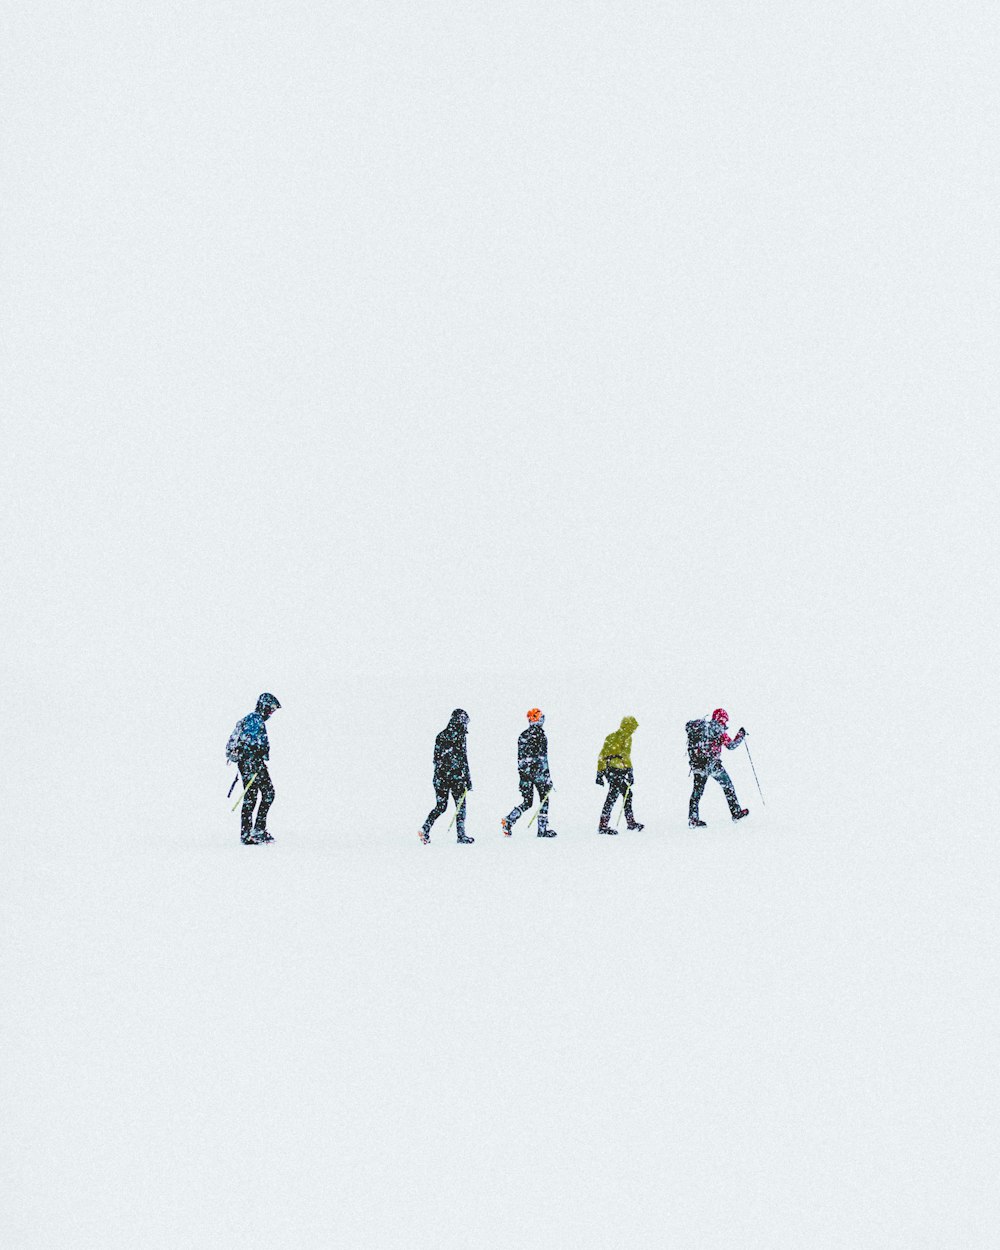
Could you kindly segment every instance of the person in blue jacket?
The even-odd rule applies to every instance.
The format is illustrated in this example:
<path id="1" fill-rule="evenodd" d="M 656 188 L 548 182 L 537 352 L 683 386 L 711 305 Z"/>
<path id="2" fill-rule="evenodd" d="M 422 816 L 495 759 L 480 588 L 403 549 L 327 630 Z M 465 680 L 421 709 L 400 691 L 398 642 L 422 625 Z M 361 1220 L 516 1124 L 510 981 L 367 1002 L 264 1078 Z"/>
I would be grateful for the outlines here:
<path id="1" fill-rule="evenodd" d="M 511 836 L 512 827 L 523 814 L 532 807 L 536 790 L 541 803 L 537 819 L 537 837 L 556 837 L 556 831 L 548 827 L 549 794 L 553 787 L 547 753 L 547 740 L 544 730 L 544 714 L 537 708 L 533 708 L 526 713 L 530 725 L 518 737 L 518 763 L 519 785 L 522 802 L 501 820 L 502 831 L 505 836 Z"/>
<path id="2" fill-rule="evenodd" d="M 275 840 L 266 829 L 267 814 L 275 798 L 275 790 L 268 771 L 269 743 L 265 722 L 281 705 L 273 694 L 265 692 L 257 700 L 255 711 L 242 718 L 235 727 L 227 745 L 227 759 L 238 767 L 245 789 L 241 812 L 241 841 L 245 844 L 258 844 Z M 259 796 L 260 801 L 254 818 L 254 811 Z"/>

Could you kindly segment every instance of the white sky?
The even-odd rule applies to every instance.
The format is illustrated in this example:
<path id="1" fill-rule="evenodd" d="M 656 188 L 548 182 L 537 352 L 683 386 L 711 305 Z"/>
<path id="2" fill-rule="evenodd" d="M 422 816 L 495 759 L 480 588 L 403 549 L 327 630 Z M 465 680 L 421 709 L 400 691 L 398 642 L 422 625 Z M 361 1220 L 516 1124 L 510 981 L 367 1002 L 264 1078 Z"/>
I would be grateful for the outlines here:
<path id="1" fill-rule="evenodd" d="M 4 664 L 13 760 L 34 777 L 55 745 L 55 718 L 86 723 L 103 704 L 123 768 L 132 736 L 157 707 L 207 707 L 224 723 L 265 686 L 306 713 L 310 698 L 344 702 L 347 681 L 381 675 L 386 707 L 395 681 L 440 678 L 442 725 L 457 675 L 490 672 L 507 683 L 559 671 L 574 685 L 678 690 L 672 724 L 754 685 L 774 713 L 836 723 L 836 737 L 887 715 L 886 744 L 993 701 L 996 349 L 997 10 L 985 4 L 768 4 L 164 4 L 36 4 L 7 16 L 3 46 L 3 404 Z"/>

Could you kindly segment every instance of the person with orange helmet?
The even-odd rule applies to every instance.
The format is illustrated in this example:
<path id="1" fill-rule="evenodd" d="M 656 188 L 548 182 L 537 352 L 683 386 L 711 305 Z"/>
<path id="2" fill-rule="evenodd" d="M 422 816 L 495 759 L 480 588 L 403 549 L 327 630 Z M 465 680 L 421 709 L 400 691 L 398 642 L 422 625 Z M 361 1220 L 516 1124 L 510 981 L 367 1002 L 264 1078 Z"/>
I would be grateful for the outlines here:
<path id="1" fill-rule="evenodd" d="M 689 827 L 705 827 L 705 822 L 699 818 L 699 804 L 709 777 L 716 779 L 722 787 L 734 822 L 745 818 L 749 813 L 748 809 L 740 807 L 733 784 L 721 761 L 721 748 L 732 750 L 739 746 L 747 734 L 742 726 L 733 739 L 727 733 L 729 714 L 724 708 L 716 708 L 709 719 L 689 721 L 686 726 L 688 740 L 688 754 L 694 781 L 689 807 Z"/>
<path id="2" fill-rule="evenodd" d="M 557 836 L 556 831 L 548 827 L 549 794 L 553 788 L 547 753 L 547 739 L 543 728 L 545 717 L 539 708 L 532 708 L 527 712 L 528 728 L 519 735 L 517 762 L 522 803 L 501 820 L 503 836 L 511 836 L 513 824 L 532 806 L 536 789 L 540 800 L 540 806 L 537 818 L 537 836 L 549 838 Z"/>

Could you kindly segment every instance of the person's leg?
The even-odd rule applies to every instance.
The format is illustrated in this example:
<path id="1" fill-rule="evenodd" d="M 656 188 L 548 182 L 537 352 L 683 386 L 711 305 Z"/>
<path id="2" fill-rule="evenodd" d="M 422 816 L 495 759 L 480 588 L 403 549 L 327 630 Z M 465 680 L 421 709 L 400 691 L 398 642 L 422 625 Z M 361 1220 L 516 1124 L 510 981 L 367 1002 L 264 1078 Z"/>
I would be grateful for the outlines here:
<path id="1" fill-rule="evenodd" d="M 636 821 L 633 813 L 632 800 L 634 785 L 628 782 L 626 775 L 626 784 L 624 800 L 624 813 L 626 818 L 628 829 L 633 830 L 644 828 L 640 822 Z"/>
<path id="2" fill-rule="evenodd" d="M 436 805 L 429 813 L 422 827 L 423 834 L 427 834 L 437 818 L 443 814 L 447 805 L 449 794 L 448 784 L 435 780 L 435 789 Z"/>
<path id="3" fill-rule="evenodd" d="M 531 779 L 519 774 L 519 786 L 522 800 L 521 805 L 514 808 L 506 818 L 506 825 L 511 826 L 527 811 L 532 807 L 534 784 Z"/>
<path id="4" fill-rule="evenodd" d="M 607 768 L 606 773 L 607 792 L 599 824 L 599 829 L 608 829 L 610 816 L 618 797 L 624 793 L 624 787 L 623 783 L 624 775 L 623 769 Z"/>
<path id="5" fill-rule="evenodd" d="M 699 821 L 699 806 L 705 787 L 707 779 L 707 772 L 695 770 L 693 776 L 694 780 L 692 792 L 689 803 L 689 821 Z"/>
<path id="6" fill-rule="evenodd" d="M 256 777 L 251 785 L 251 779 L 259 770 L 259 765 L 253 761 L 241 761 L 239 767 L 244 793 L 241 811 L 241 837 L 247 837 L 252 834 L 253 814 L 259 791 Z"/>
<path id="7" fill-rule="evenodd" d="M 607 828 L 611 812 L 618 793 L 613 775 L 613 770 L 606 770 L 605 774 L 607 791 L 599 821 L 599 828 Z"/>
<path id="8" fill-rule="evenodd" d="M 260 792 L 260 801 L 255 820 L 255 830 L 261 833 L 265 831 L 268 812 L 275 798 L 275 791 L 266 764 L 262 763 L 259 767 L 257 778 L 255 784 Z"/>
<path id="9" fill-rule="evenodd" d="M 713 769 L 712 774 L 719 783 L 726 798 L 732 817 L 736 820 L 744 814 L 737 798 L 733 784 L 726 769 L 718 762 Z"/>
<path id="10" fill-rule="evenodd" d="M 468 841 L 465 831 L 466 812 L 468 799 L 464 787 L 456 783 L 451 786 L 451 791 L 456 807 L 456 818 L 457 838 L 459 842 Z"/>
<path id="11" fill-rule="evenodd" d="M 537 820 L 537 834 L 544 835 L 547 829 L 547 824 L 549 805 L 549 801 L 547 792 L 542 783 L 536 781 L 533 787 L 537 790 L 540 803 L 541 803 Z"/>

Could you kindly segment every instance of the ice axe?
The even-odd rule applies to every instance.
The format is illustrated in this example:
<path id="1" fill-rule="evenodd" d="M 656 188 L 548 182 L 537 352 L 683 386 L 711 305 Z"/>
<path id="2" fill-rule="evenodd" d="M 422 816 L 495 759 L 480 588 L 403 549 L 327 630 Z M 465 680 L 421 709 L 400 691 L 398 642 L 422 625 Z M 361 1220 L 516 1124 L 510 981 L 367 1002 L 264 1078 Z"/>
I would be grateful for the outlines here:
<path id="1" fill-rule="evenodd" d="M 623 814 L 628 803 L 631 791 L 631 786 L 627 786 L 625 794 L 623 796 L 623 805 L 618 814 L 616 821 L 616 829 L 620 826 L 621 815 Z"/>
<path id="2" fill-rule="evenodd" d="M 541 812 L 543 806 L 548 803 L 549 798 L 555 787 L 553 786 L 547 791 L 538 808 L 529 820 L 528 827 L 532 824 Z"/>
<path id="3" fill-rule="evenodd" d="M 234 804 L 230 810 L 234 812 L 243 800 L 247 793 L 254 783 L 258 772 L 254 772 L 242 793 Z"/>
<path id="4" fill-rule="evenodd" d="M 447 828 L 449 830 L 455 822 L 465 800 L 469 789 L 466 789 L 456 806 L 455 812 Z"/>

